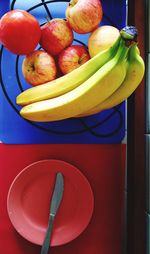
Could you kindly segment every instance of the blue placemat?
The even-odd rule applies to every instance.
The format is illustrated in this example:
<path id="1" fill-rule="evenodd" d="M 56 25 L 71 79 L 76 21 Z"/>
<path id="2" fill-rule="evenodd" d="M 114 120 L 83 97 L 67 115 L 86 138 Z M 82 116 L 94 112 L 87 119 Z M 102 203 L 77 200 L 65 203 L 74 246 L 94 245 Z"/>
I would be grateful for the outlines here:
<path id="1" fill-rule="evenodd" d="M 24 120 L 19 114 L 19 107 L 15 104 L 16 96 L 22 91 L 28 88 L 29 86 L 25 81 L 22 75 L 21 66 L 23 57 L 12 54 L 1 45 L 0 64 L 0 81 L 1 85 L 0 92 L 0 139 L 3 143 L 14 144 L 25 144 L 48 143 L 79 143 L 88 144 L 95 143 L 99 144 L 112 143 L 120 143 L 124 137 L 125 133 L 125 102 L 116 107 L 93 116 L 47 123 L 37 123 Z M 0 0 L 0 16 L 1 16 L 10 9 L 20 9 L 27 10 L 39 20 L 40 24 L 45 23 L 45 17 L 48 16 L 52 18 L 65 18 L 65 10 L 69 1 L 62 1 L 58 0 L 52 1 L 29 0 L 31 1 L 17 0 L 12 1 L 4 0 Z M 120 29 L 125 26 L 126 14 L 126 0 L 105 0 L 101 1 L 104 12 L 103 20 L 102 20 L 101 25 L 107 24 L 115 26 Z M 74 44 L 87 44 L 87 40 L 90 34 L 82 35 L 74 33 Z"/>

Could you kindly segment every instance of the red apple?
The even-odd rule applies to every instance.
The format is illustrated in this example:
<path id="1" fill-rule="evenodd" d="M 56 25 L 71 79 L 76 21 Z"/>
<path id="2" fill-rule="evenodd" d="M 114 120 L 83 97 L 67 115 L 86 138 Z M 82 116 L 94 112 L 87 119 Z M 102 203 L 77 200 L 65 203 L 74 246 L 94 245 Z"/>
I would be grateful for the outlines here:
<path id="1" fill-rule="evenodd" d="M 100 1 L 101 0 L 71 0 L 66 10 L 66 17 L 69 23 L 71 28 L 76 32 L 80 34 L 88 33 L 94 30 L 100 23 L 102 19 L 103 14 L 102 7 Z"/>
<path id="2" fill-rule="evenodd" d="M 89 53 L 88 52 L 84 46 L 78 45 L 73 45 L 62 51 L 59 56 L 58 63 L 61 70 L 63 74 L 66 74 L 77 68 L 81 65 L 83 64 L 90 59 Z"/>
<path id="3" fill-rule="evenodd" d="M 35 86 L 55 79 L 56 75 L 56 67 L 54 58 L 49 54 L 46 52 L 42 50 L 37 50 L 33 52 L 25 57 L 22 64 L 22 69 L 23 75 L 27 82 L 32 85 Z"/>
<path id="4" fill-rule="evenodd" d="M 45 25 L 41 27 L 41 37 L 40 44 L 42 47 L 44 49 L 49 53 L 53 55 L 57 55 L 64 49 L 72 44 L 73 40 L 73 32 L 71 28 L 69 26 L 68 22 L 62 19 L 55 18 L 57 19 L 53 19 L 45 24 Z"/>

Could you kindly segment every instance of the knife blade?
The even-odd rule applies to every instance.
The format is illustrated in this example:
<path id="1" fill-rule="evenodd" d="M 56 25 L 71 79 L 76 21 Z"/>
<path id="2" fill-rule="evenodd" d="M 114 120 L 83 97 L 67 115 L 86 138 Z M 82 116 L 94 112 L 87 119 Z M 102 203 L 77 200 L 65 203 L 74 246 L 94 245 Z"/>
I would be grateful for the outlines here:
<path id="1" fill-rule="evenodd" d="M 54 220 L 58 210 L 60 206 L 60 204 L 62 200 L 64 189 L 64 178 L 62 174 L 63 173 L 59 173 L 61 172 L 57 173 L 56 178 L 54 189 L 51 200 L 50 205 L 50 210 L 48 222 L 48 225 L 45 237 L 41 250 L 41 254 L 47 254 L 50 244 L 52 232 Z"/>

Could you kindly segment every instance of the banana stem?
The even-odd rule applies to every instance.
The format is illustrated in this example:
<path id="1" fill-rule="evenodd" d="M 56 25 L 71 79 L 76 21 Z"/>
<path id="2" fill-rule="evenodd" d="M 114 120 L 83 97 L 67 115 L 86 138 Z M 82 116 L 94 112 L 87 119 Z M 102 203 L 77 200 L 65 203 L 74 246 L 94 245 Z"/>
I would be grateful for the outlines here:
<path id="1" fill-rule="evenodd" d="M 129 42 L 133 43 L 131 42 L 137 42 L 138 31 L 136 27 L 132 26 L 127 26 L 123 28 L 120 32 L 120 34 L 123 39 L 129 43 Z"/>
<path id="2" fill-rule="evenodd" d="M 121 39 L 120 43 L 119 48 L 121 47 L 121 50 L 118 50 L 116 56 L 116 60 L 119 61 L 123 59 L 126 59 L 126 57 L 128 53 L 130 47 L 126 46 L 126 44 L 125 40 Z"/>
<path id="3" fill-rule="evenodd" d="M 133 59 L 137 54 L 140 55 L 140 53 L 136 43 L 133 45 L 132 45 L 129 51 L 129 59 Z"/>

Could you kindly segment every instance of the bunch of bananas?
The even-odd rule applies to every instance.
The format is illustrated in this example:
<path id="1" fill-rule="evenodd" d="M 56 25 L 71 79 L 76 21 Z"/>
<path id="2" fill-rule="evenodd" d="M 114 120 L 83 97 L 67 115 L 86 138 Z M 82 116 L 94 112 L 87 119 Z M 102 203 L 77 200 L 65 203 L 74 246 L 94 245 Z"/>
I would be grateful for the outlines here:
<path id="1" fill-rule="evenodd" d="M 135 27 L 125 27 L 120 32 L 120 36 L 112 47 L 100 53 L 78 68 L 68 74 L 61 77 L 53 81 L 29 89 L 19 94 L 16 100 L 17 104 L 23 106 L 20 113 L 23 118 L 33 121 L 45 122 L 50 121 L 55 121 L 75 117 L 86 116 L 95 114 L 101 111 L 115 106 L 119 104 L 130 96 L 141 82 L 144 75 L 145 65 L 138 48 L 136 40 L 137 36 L 137 31 Z"/>

